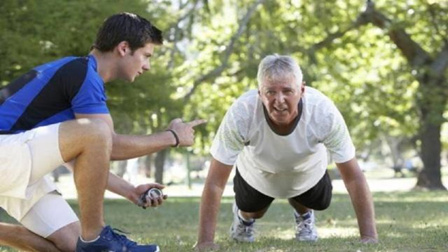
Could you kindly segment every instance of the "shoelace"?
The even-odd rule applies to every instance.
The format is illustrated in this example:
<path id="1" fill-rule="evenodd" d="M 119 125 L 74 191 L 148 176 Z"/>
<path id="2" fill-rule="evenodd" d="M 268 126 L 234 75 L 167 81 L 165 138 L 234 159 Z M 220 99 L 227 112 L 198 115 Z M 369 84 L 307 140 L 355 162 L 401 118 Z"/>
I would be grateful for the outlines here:
<path id="1" fill-rule="evenodd" d="M 120 242 L 122 244 L 127 247 L 132 247 L 137 245 L 137 243 L 132 241 L 127 238 L 124 234 L 131 234 L 129 233 L 116 228 L 111 228 L 110 231 L 110 235 Z M 121 233 L 123 234 L 118 234 Z"/>
<path id="2" fill-rule="evenodd" d="M 246 235 L 244 236 L 248 237 L 252 236 L 254 232 L 253 225 L 248 225 L 250 226 L 245 225 L 242 223 L 240 223 L 237 228 L 238 234 L 241 235 Z"/>
<path id="3" fill-rule="evenodd" d="M 306 233 L 307 234 L 311 234 L 312 232 L 312 220 L 310 217 L 309 219 L 303 220 L 296 219 L 296 222 L 298 226 L 299 232 L 302 234 Z"/>

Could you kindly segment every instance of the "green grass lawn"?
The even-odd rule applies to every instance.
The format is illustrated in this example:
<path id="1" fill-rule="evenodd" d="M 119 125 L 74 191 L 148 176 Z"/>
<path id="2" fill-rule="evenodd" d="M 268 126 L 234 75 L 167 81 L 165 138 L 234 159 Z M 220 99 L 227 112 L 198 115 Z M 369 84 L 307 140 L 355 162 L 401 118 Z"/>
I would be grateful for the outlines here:
<path id="1" fill-rule="evenodd" d="M 257 220 L 257 240 L 252 244 L 246 244 L 236 243 L 228 239 L 228 230 L 232 220 L 231 206 L 233 198 L 223 198 L 216 235 L 216 240 L 221 246 L 221 251 L 281 252 L 298 251 L 351 251 L 355 252 L 376 251 L 448 251 L 448 192 L 412 192 L 374 193 L 375 206 L 380 243 L 372 245 L 363 245 L 358 242 L 358 233 L 357 224 L 351 204 L 347 194 L 335 194 L 330 209 L 316 213 L 318 231 L 320 236 L 319 242 L 313 243 L 299 243 L 294 240 L 294 223 L 291 209 L 285 200 L 276 200 L 263 219 Z M 197 238 L 197 229 L 199 205 L 199 198 L 195 197 L 169 198 L 164 205 L 156 209 L 140 209 L 123 200 L 105 200 L 105 217 L 108 224 L 114 227 L 130 232 L 129 236 L 136 241 L 144 243 L 157 243 L 161 248 L 162 252 L 190 251 Z M 1 221 L 13 222 L 3 211 L 0 215 Z M 76 201 L 69 201 L 77 211 L 78 207 Z M 0 251 L 14 251 L 10 249 L 0 247 Z"/>

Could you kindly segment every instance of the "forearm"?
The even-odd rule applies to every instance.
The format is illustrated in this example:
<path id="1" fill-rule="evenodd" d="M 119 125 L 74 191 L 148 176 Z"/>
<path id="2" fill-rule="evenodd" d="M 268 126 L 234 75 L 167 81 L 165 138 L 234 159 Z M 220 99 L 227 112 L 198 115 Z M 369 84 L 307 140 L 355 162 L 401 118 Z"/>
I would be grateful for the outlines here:
<path id="1" fill-rule="evenodd" d="M 373 201 L 370 191 L 364 176 L 345 184 L 350 195 L 351 199 L 357 218 L 361 239 L 365 239 L 369 238 L 378 239 L 377 234 L 375 222 L 375 217 Z"/>
<path id="2" fill-rule="evenodd" d="M 204 186 L 203 193 L 201 199 L 199 224 L 198 239 L 196 249 L 200 251 L 205 250 L 216 249 L 220 246 L 214 243 L 214 239 L 218 213 L 220 208 L 222 195 L 231 171 L 233 167 L 232 165 L 227 165 L 220 162 L 213 158 L 210 167 Z"/>
<path id="3" fill-rule="evenodd" d="M 172 146 L 176 144 L 176 140 L 171 132 L 167 131 L 156 133 L 149 135 L 140 136 L 132 135 L 125 135 L 115 134 L 113 137 L 113 145 L 111 157 L 111 160 L 123 160 L 142 156 L 157 152 Z"/>
<path id="4" fill-rule="evenodd" d="M 127 199 L 133 202 L 135 202 L 139 199 L 134 199 L 132 193 L 135 187 L 130 183 L 112 173 L 109 173 L 108 183 L 107 186 L 107 190 L 122 196 Z"/>
<path id="5" fill-rule="evenodd" d="M 215 234 L 215 230 L 217 222 L 217 218 L 219 211 L 220 207 L 220 203 L 223 192 L 223 188 L 213 185 L 207 185 L 206 183 L 202 196 L 202 201 L 200 207 L 199 229 L 198 238 L 198 244 L 213 243 Z"/>

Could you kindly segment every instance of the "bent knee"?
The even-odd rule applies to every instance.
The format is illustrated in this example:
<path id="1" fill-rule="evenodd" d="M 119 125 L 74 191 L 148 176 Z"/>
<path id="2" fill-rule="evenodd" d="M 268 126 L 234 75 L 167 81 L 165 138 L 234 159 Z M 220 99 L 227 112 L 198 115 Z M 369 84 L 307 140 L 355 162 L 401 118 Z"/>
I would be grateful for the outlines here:
<path id="1" fill-rule="evenodd" d="M 319 204 L 315 204 L 312 208 L 312 209 L 317 210 L 323 210 L 327 209 L 330 205 L 330 201 L 326 202 L 324 202 Z"/>
<path id="2" fill-rule="evenodd" d="M 104 120 L 98 119 L 85 118 L 76 120 L 76 126 L 78 130 L 79 137 L 83 138 L 88 141 L 95 143 L 103 143 L 110 144 L 112 137 L 112 131 L 108 124 Z"/>
<path id="3" fill-rule="evenodd" d="M 112 130 L 104 120 L 100 119 L 83 118 L 81 119 L 73 120 L 62 123 L 59 130 L 59 143 L 62 156 L 65 162 L 67 162 L 77 157 L 81 153 L 89 149 L 103 150 L 110 154 L 112 147 Z"/>
<path id="4" fill-rule="evenodd" d="M 107 123 L 104 120 L 100 119 L 86 118 L 82 118 L 84 119 L 80 119 L 76 120 L 78 125 L 86 134 L 93 135 L 97 135 L 100 137 L 104 137 L 106 138 L 111 137 L 111 133 L 112 133 L 111 129 Z"/>
<path id="5" fill-rule="evenodd" d="M 81 232 L 81 228 L 79 222 L 74 222 L 60 229 L 45 239 L 47 239 L 53 243 L 60 251 L 63 251 L 72 252 L 76 250 L 76 245 L 79 235 L 80 237 Z"/>

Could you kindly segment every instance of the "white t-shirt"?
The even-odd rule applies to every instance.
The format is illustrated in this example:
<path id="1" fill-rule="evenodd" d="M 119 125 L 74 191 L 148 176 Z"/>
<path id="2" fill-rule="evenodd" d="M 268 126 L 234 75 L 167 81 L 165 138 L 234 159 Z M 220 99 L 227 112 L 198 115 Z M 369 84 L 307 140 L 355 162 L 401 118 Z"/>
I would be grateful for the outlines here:
<path id="1" fill-rule="evenodd" d="M 222 163 L 229 165 L 236 165 L 240 174 L 246 182 L 263 194 L 276 198 L 289 198 L 302 194 L 317 184 L 324 174 L 328 164 L 327 157 L 327 148 L 333 161 L 341 163 L 351 160 L 355 155 L 355 150 L 343 117 L 330 99 L 314 88 L 306 87 L 302 103 L 302 109 L 301 116 L 294 130 L 289 135 L 279 135 L 272 130 L 267 121 L 257 90 L 250 90 L 237 99 L 227 112 L 219 128 L 211 148 L 211 153 L 214 158 Z"/>

